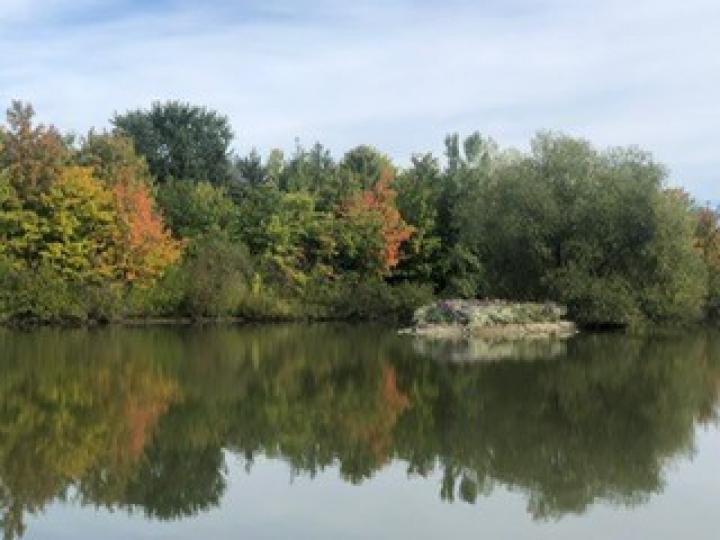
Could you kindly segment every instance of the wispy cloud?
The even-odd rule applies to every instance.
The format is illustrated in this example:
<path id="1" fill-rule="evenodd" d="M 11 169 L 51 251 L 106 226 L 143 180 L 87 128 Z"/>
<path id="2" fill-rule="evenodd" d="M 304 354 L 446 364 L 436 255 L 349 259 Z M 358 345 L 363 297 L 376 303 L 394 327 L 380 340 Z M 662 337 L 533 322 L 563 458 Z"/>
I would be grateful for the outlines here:
<path id="1" fill-rule="evenodd" d="M 404 163 L 412 151 L 440 150 L 445 132 L 480 130 L 506 144 L 523 146 L 537 128 L 550 128 L 589 138 L 600 145 L 639 144 L 671 167 L 673 181 L 688 186 L 700 199 L 720 199 L 720 143 L 717 89 L 720 84 L 720 7 L 715 0 L 654 0 L 622 1 L 518 0 L 512 1 L 426 0 L 345 2 L 282 0 L 237 2 L 164 0 L 159 2 L 78 0 L 72 4 L 58 0 L 3 0 L 0 11 L 0 103 L 16 97 L 33 101 L 42 119 L 81 132 L 94 125 L 103 127 L 114 111 L 145 105 L 156 99 L 178 98 L 205 104 L 228 114 L 236 130 L 238 149 L 291 147 L 296 136 L 307 142 L 322 140 L 337 152 L 360 142 L 374 143 Z"/>

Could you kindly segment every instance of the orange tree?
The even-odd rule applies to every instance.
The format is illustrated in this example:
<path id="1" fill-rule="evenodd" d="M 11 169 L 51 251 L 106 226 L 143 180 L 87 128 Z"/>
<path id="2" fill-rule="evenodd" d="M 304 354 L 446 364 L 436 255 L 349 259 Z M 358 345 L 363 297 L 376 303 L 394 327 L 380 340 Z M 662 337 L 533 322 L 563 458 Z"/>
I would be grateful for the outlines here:
<path id="1" fill-rule="evenodd" d="M 161 215 L 155 207 L 155 203 L 149 188 L 141 183 L 120 182 L 116 184 L 112 190 L 116 214 L 120 224 L 117 239 L 117 264 L 124 280 L 142 285 L 151 283 L 163 274 L 164 270 L 180 258 L 182 251 L 182 242 L 173 239 L 165 226 Z"/>
<path id="2" fill-rule="evenodd" d="M 379 179 L 371 189 L 360 192 L 350 198 L 340 209 L 339 240 L 340 266 L 347 270 L 367 273 L 380 277 L 387 276 L 399 262 L 399 254 L 401 245 L 410 238 L 415 230 L 403 220 L 395 204 L 396 192 L 392 186 L 394 177 L 390 169 L 384 169 Z"/>

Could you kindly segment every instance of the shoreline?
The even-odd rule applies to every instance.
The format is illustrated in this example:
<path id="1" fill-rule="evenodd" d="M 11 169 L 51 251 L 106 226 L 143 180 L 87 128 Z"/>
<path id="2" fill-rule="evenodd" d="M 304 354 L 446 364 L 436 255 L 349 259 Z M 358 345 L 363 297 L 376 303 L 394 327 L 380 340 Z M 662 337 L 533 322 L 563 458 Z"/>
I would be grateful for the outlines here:
<path id="1" fill-rule="evenodd" d="M 434 339 L 466 339 L 509 340 L 532 339 L 567 338 L 579 332 L 576 323 L 564 320 L 555 322 L 524 323 L 474 327 L 458 324 L 431 324 L 402 329 L 398 333 L 402 335 L 409 335 Z"/>
<path id="2" fill-rule="evenodd" d="M 160 317 L 102 320 L 94 319 L 77 321 L 69 320 L 64 321 L 8 320 L 0 320 L 0 329 L 19 330 L 28 330 L 40 328 L 52 328 L 65 329 L 111 327 L 135 327 L 172 326 L 185 327 L 213 325 L 269 325 L 295 323 L 348 323 L 397 322 L 392 319 L 384 318 L 357 319 L 353 318 L 325 318 L 303 317 L 273 318 L 248 318 L 231 316 L 215 317 L 185 317 Z"/>

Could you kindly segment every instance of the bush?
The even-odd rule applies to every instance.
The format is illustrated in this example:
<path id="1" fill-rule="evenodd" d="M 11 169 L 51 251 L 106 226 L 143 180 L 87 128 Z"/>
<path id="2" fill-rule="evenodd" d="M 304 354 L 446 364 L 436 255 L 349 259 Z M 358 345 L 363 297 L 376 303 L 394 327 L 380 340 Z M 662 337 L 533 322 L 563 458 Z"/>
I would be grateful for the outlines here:
<path id="1" fill-rule="evenodd" d="M 716 322 L 720 322 L 720 274 L 714 273 L 710 275 L 709 284 L 709 293 L 706 310 L 707 316 L 710 321 Z"/>
<path id="2" fill-rule="evenodd" d="M 235 315 L 244 299 L 251 294 L 251 281 L 254 273 L 252 261 L 247 249 L 243 244 L 220 237 L 208 239 L 199 239 L 184 266 L 186 288 L 185 292 L 184 305 L 187 314 L 196 317 L 214 317 Z"/>
<path id="3" fill-rule="evenodd" d="M 10 262 L 7 258 L 0 256 L 0 322 L 4 321 L 9 318 L 12 308 L 12 304 L 13 298 L 11 292 L 12 270 Z"/>
<path id="4" fill-rule="evenodd" d="M 268 290 L 263 290 L 244 295 L 236 311 L 236 316 L 249 320 L 269 320 L 274 321 L 289 320 L 302 317 L 302 313 L 298 305 L 293 301 L 281 298 L 272 291 Z"/>
<path id="5" fill-rule="evenodd" d="M 119 319 L 124 316 L 126 311 L 124 294 L 122 285 L 115 283 L 106 283 L 99 285 L 94 285 L 83 287 L 81 298 L 84 306 L 86 318 L 93 321 L 102 322 L 108 322 Z"/>
<path id="6" fill-rule="evenodd" d="M 0 270 L 0 307 L 4 319 L 12 322 L 33 323 L 80 323 L 88 319 L 88 310 L 86 302 L 81 294 L 82 287 L 67 281 L 49 265 L 43 265 L 31 270 L 15 269 L 5 261 Z"/>
<path id="7" fill-rule="evenodd" d="M 630 325 L 636 325 L 644 319 L 644 315 L 641 311 L 636 297 L 636 293 L 627 281 L 619 277 L 592 277 L 590 273 L 578 270 L 569 269 L 555 274 L 552 280 L 557 297 L 567 306 L 572 320 L 581 325 L 601 326 Z"/>
<path id="8" fill-rule="evenodd" d="M 314 282 L 307 288 L 303 300 L 303 309 L 308 317 L 315 318 L 365 320 L 390 319 L 409 321 L 416 308 L 431 301 L 433 297 L 432 286 L 407 282 L 391 285 L 381 280 L 364 280 L 348 278 L 333 282 Z"/>
<path id="9" fill-rule="evenodd" d="M 127 315 L 134 317 L 172 317 L 183 313 L 186 294 L 188 273 L 184 265 L 176 265 L 167 270 L 163 277 L 150 287 L 134 287 L 130 289 L 127 298 Z"/>

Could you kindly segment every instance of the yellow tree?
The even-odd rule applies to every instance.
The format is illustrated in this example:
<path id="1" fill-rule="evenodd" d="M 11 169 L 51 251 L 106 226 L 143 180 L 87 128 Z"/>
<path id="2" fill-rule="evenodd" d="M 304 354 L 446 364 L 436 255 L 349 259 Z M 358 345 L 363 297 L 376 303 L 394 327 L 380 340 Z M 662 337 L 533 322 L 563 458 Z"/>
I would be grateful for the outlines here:
<path id="1" fill-rule="evenodd" d="M 46 193 L 41 195 L 38 211 L 38 225 L 39 241 L 37 247 L 37 255 L 39 260 L 50 265 L 66 278 L 76 280 L 103 281 L 115 277 L 116 239 L 119 235 L 115 206 L 112 193 L 94 178 L 90 168 L 77 166 L 66 166 L 61 169 L 58 176 L 52 183 Z"/>
<path id="2" fill-rule="evenodd" d="M 96 178 L 111 190 L 119 225 L 117 240 L 117 259 L 118 271 L 124 280 L 141 285 L 148 285 L 161 276 L 166 268 L 178 260 L 181 254 L 182 243 L 172 239 L 166 228 L 162 215 L 158 212 L 151 189 L 152 181 L 145 159 L 136 153 L 131 139 L 116 133 L 99 133 L 90 132 L 84 141 L 79 154 L 80 162 L 91 167 Z"/>

